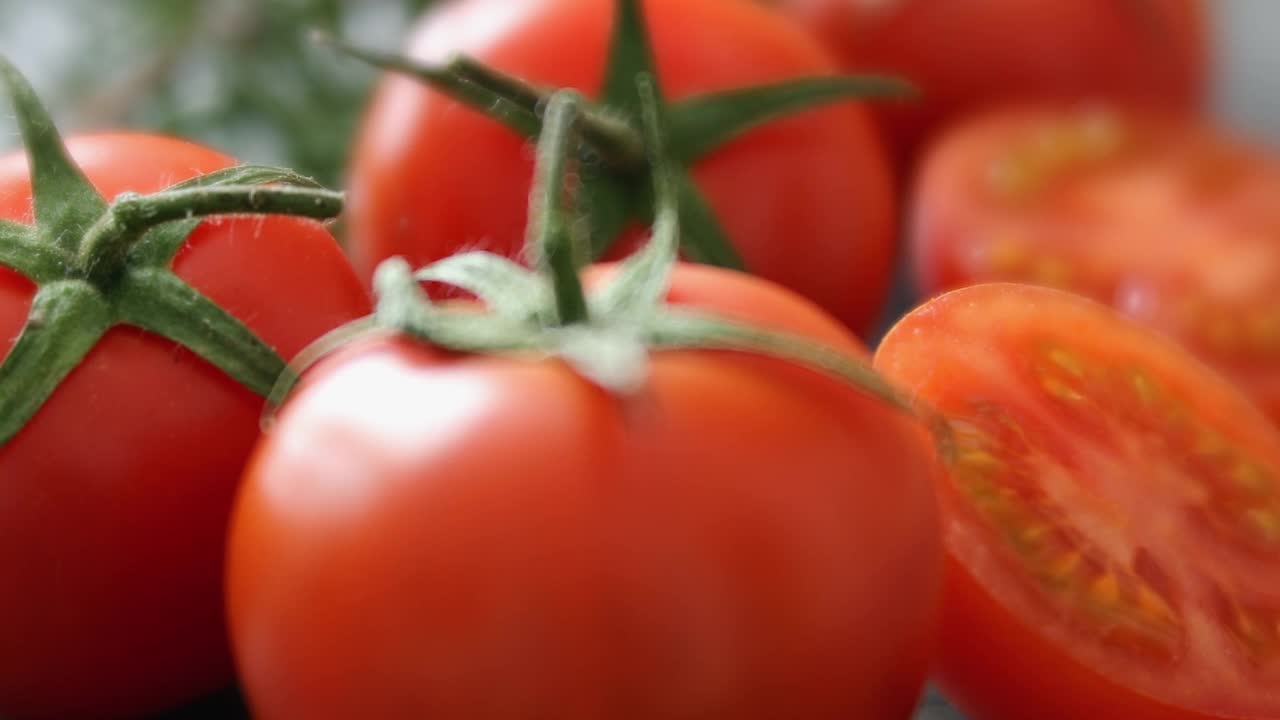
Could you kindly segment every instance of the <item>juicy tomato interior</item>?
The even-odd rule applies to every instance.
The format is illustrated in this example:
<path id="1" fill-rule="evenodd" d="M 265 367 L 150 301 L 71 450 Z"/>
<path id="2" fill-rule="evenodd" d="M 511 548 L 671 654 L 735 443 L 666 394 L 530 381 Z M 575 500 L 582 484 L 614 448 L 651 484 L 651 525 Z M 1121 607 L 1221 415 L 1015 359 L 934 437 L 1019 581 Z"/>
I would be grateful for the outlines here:
<path id="1" fill-rule="evenodd" d="M 947 293 L 910 314 L 892 330 L 876 353 L 876 367 L 941 414 L 948 474 L 940 490 L 946 546 L 959 580 L 946 602 L 968 609 L 946 615 L 976 625 L 944 631 L 944 638 L 967 638 L 969 647 L 943 647 L 940 673 L 944 683 L 981 718 L 1007 719 L 1009 702 L 947 681 L 970 676 L 962 665 L 997 649 L 973 641 L 1015 624 L 1039 653 L 978 660 L 1004 668 L 1003 685 L 1055 667 L 1058 681 L 1038 679 L 1050 695 L 1037 700 L 1046 708 L 1081 707 L 1081 686 L 1106 687 L 1116 706 L 1138 709 L 1130 717 L 1271 718 L 1280 710 L 1280 434 L 1237 391 L 1172 343 L 1126 321 L 1095 302 L 1050 288 L 989 283 Z"/>
<path id="2" fill-rule="evenodd" d="M 934 292 L 976 282 L 1006 280 L 1041 284 L 1085 293 L 1175 337 L 1239 384 L 1275 418 L 1280 419 L 1280 216 L 1280 159 L 1242 141 L 1173 119 L 1093 107 L 1004 110 L 992 113 L 956 130 L 939 145 L 924 166 L 915 209 L 913 247 L 917 276 L 925 291 Z"/>

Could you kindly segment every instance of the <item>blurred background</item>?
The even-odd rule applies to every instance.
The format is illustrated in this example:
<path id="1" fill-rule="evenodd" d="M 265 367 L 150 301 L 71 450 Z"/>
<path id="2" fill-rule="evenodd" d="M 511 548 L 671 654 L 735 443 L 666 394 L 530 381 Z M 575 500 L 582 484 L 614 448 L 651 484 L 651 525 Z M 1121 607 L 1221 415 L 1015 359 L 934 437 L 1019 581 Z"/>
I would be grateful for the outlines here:
<path id="1" fill-rule="evenodd" d="M 288 165 L 332 185 L 340 184 L 348 140 L 376 75 L 362 65 L 309 45 L 306 29 L 325 28 L 357 42 L 386 49 L 397 48 L 409 22 L 433 0 L 65 0 L 0 0 L 0 48 L 29 76 L 65 131 L 129 126 L 178 133 L 217 147 L 246 161 Z M 1280 147 L 1280 44 L 1274 42 L 1274 29 L 1280 26 L 1280 3 L 1275 0 L 1211 0 L 1217 52 L 1213 69 L 1212 103 L 1223 123 Z M 18 145 L 13 127 L 0 125 L 0 147 L 7 149 Z"/>
<path id="2" fill-rule="evenodd" d="M 65 132 L 126 127 L 177 133 L 217 147 L 246 161 L 290 166 L 333 187 L 341 187 L 349 140 L 377 74 L 362 65 L 310 45 L 306 30 L 320 27 L 362 44 L 388 49 L 397 48 L 409 24 L 432 0 L 40 0 L 0 0 L 0 50 L 27 74 Z M 1212 0 L 1215 53 L 1212 71 L 1212 109 L 1224 125 L 1280 149 L 1280 44 L 1274 41 L 1274 30 L 1280 27 L 1280 0 Z M 919 720 L 950 720 L 958 717 L 933 695 L 920 711 Z M 14 124 L 0 120 L 0 151 L 19 145 Z M 0 117 L 11 118 L 11 110 L 4 108 Z M 237 705 L 234 697 L 219 706 Z"/>

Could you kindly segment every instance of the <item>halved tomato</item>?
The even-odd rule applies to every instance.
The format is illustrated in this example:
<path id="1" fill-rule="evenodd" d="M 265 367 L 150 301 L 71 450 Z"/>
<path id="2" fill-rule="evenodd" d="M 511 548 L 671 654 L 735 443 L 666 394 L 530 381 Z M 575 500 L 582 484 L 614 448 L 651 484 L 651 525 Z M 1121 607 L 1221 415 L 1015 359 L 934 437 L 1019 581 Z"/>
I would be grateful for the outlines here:
<path id="1" fill-rule="evenodd" d="M 947 473 L 939 489 L 949 566 L 937 669 L 941 686 L 961 708 L 984 720 L 1077 720 L 1088 717 L 1145 720 L 1280 717 L 1280 434 L 1237 390 L 1175 344 L 1083 297 L 1040 286 L 994 283 L 949 292 L 910 313 L 891 330 L 876 353 L 875 366 L 937 415 Z"/>
<path id="2" fill-rule="evenodd" d="M 912 217 L 912 250 L 918 283 L 927 294 L 984 281 L 1018 281 L 1053 286 L 1089 295 L 1180 340 L 1236 382 L 1275 419 L 1280 420 L 1280 190 L 1280 159 L 1216 129 L 1164 116 L 1119 111 L 1102 106 L 1024 108 L 995 111 L 954 130 L 935 149 L 923 166 Z"/>

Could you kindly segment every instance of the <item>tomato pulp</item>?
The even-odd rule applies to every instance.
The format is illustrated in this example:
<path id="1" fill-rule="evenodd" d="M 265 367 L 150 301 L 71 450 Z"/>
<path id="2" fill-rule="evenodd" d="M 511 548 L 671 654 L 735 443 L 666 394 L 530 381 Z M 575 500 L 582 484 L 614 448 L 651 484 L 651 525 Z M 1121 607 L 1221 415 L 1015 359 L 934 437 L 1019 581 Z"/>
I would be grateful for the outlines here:
<path id="1" fill-rule="evenodd" d="M 1235 381 L 1274 418 L 1280 419 L 1280 243 L 1275 242 L 1280 225 L 1280 157 L 1212 129 L 1169 118 L 1094 107 L 1005 110 L 977 118 L 945 137 L 924 165 L 913 214 L 912 255 L 920 287 L 930 293 L 976 282 L 1004 280 L 1044 284 L 1086 294 L 1172 336 Z"/>

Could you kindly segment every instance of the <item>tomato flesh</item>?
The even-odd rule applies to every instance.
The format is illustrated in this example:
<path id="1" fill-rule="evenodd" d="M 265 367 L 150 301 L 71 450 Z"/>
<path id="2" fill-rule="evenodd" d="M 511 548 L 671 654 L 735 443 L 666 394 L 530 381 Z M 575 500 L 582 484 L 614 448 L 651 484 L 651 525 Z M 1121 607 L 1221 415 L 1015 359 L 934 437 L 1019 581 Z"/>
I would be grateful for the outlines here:
<path id="1" fill-rule="evenodd" d="M 989 283 L 947 293 L 905 317 L 877 349 L 876 367 L 945 417 L 947 477 L 940 489 L 950 570 L 939 672 L 944 688 L 977 717 L 996 720 L 1024 717 L 1079 718 L 1095 706 L 1127 718 L 1271 718 L 1280 710 L 1280 434 L 1236 390 L 1177 347 L 1079 296 L 1032 286 Z"/>
<path id="2" fill-rule="evenodd" d="M 940 143 L 924 166 L 913 219 L 912 251 L 919 284 L 927 294 L 985 280 L 1030 282 L 1084 293 L 1180 340 L 1237 383 L 1274 418 L 1280 419 L 1280 248 L 1274 236 L 1280 225 L 1280 159 L 1242 142 L 1178 120 L 1096 106 L 1087 108 L 1030 108 L 993 112 L 955 130 Z"/>

